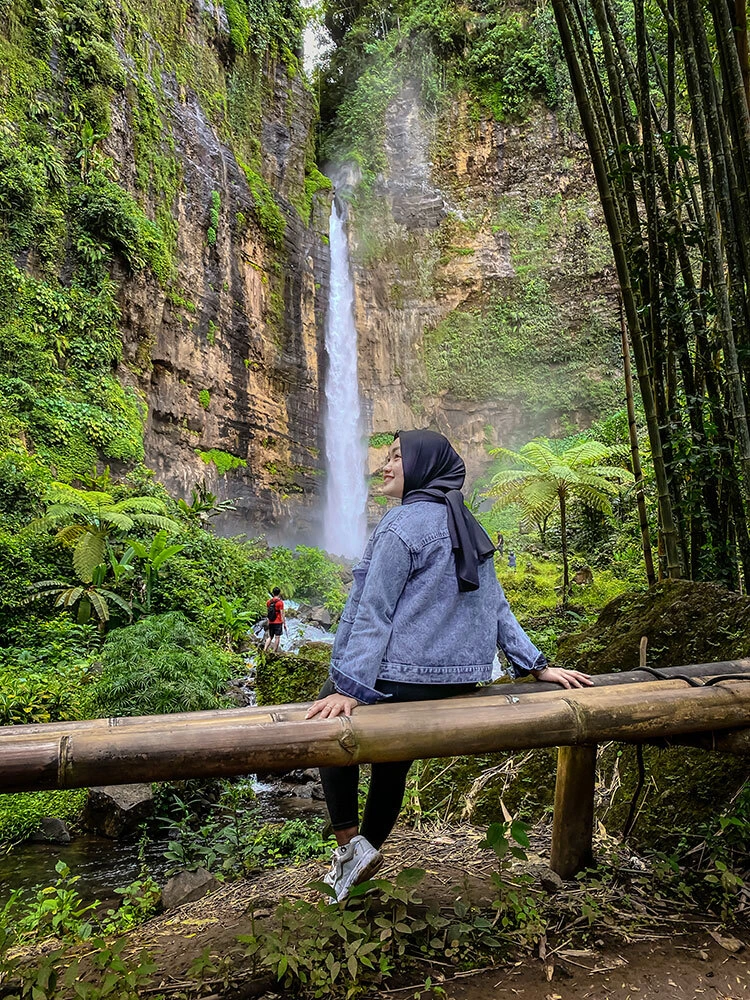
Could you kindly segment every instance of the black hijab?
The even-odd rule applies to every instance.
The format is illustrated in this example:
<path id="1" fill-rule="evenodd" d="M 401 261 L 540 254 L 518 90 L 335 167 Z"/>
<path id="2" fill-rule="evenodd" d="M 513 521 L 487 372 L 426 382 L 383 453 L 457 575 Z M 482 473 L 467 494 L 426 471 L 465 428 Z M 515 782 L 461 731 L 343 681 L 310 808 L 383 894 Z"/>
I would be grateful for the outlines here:
<path id="1" fill-rule="evenodd" d="M 479 588 L 478 564 L 494 552 L 494 547 L 488 535 L 465 505 L 461 489 L 464 483 L 466 471 L 464 462 L 443 435 L 429 430 L 414 430 L 395 433 L 400 442 L 404 477 L 403 504 L 425 501 L 446 504 L 449 530 L 455 561 L 459 591 L 473 591 Z"/>

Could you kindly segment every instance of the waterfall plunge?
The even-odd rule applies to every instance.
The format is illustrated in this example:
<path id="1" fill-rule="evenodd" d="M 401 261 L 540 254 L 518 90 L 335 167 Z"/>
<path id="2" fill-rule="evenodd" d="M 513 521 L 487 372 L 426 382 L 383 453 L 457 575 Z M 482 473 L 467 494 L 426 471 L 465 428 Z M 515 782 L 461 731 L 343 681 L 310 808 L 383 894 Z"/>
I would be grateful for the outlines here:
<path id="1" fill-rule="evenodd" d="M 327 486 L 324 522 L 323 546 L 330 553 L 353 559 L 362 555 L 366 536 L 366 447 L 361 427 L 357 364 L 358 345 L 353 309 L 353 286 L 350 269 L 347 237 L 337 199 L 333 200 L 329 231 L 331 264 L 329 305 L 326 319 L 325 344 L 328 360 L 328 367 L 325 387 L 326 409 L 324 430 L 326 445 Z"/>

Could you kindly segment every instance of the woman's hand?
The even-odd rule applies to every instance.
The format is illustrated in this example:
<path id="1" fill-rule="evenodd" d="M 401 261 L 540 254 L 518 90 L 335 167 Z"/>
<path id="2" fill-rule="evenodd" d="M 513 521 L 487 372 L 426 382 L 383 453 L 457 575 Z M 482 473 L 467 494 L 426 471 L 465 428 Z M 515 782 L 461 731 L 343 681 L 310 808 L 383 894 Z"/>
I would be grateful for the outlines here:
<path id="1" fill-rule="evenodd" d="M 556 683 L 566 689 L 592 686 L 593 682 L 589 676 L 583 672 L 562 668 L 548 667 L 543 670 L 534 674 L 536 680 L 547 682 Z"/>
<path id="2" fill-rule="evenodd" d="M 320 716 L 320 718 L 334 718 L 342 714 L 347 716 L 351 715 L 353 710 L 359 703 L 357 700 L 351 697 L 335 692 L 325 698 L 315 701 L 307 711 L 305 718 L 310 719 L 316 716 Z"/>

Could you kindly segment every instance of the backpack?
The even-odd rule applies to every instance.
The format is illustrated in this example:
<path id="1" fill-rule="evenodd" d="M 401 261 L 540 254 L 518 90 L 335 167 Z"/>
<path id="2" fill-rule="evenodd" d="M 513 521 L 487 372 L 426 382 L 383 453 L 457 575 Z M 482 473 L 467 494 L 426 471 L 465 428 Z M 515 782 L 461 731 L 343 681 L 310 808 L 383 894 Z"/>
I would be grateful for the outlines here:
<path id="1" fill-rule="evenodd" d="M 267 616 L 270 623 L 275 623 L 278 613 L 278 606 L 279 598 L 274 597 L 267 603 Z"/>

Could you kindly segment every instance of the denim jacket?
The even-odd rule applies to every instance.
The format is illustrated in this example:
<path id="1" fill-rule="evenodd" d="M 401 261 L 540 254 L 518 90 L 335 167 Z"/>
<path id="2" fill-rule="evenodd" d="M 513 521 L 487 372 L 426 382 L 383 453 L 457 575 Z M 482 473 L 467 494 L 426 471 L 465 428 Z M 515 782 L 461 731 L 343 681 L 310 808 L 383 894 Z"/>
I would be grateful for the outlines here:
<path id="1" fill-rule="evenodd" d="M 489 558 L 479 565 L 480 586 L 477 591 L 459 592 L 445 506 L 427 502 L 418 502 L 388 510 L 369 540 L 363 558 L 353 571 L 354 581 L 336 634 L 331 661 L 331 678 L 338 691 L 368 705 L 386 697 L 374 688 L 378 679 L 427 684 L 487 682 L 491 677 L 492 664 L 498 646 L 502 649 L 516 678 L 546 665 L 546 659 L 527 636 L 512 613 Z"/>

